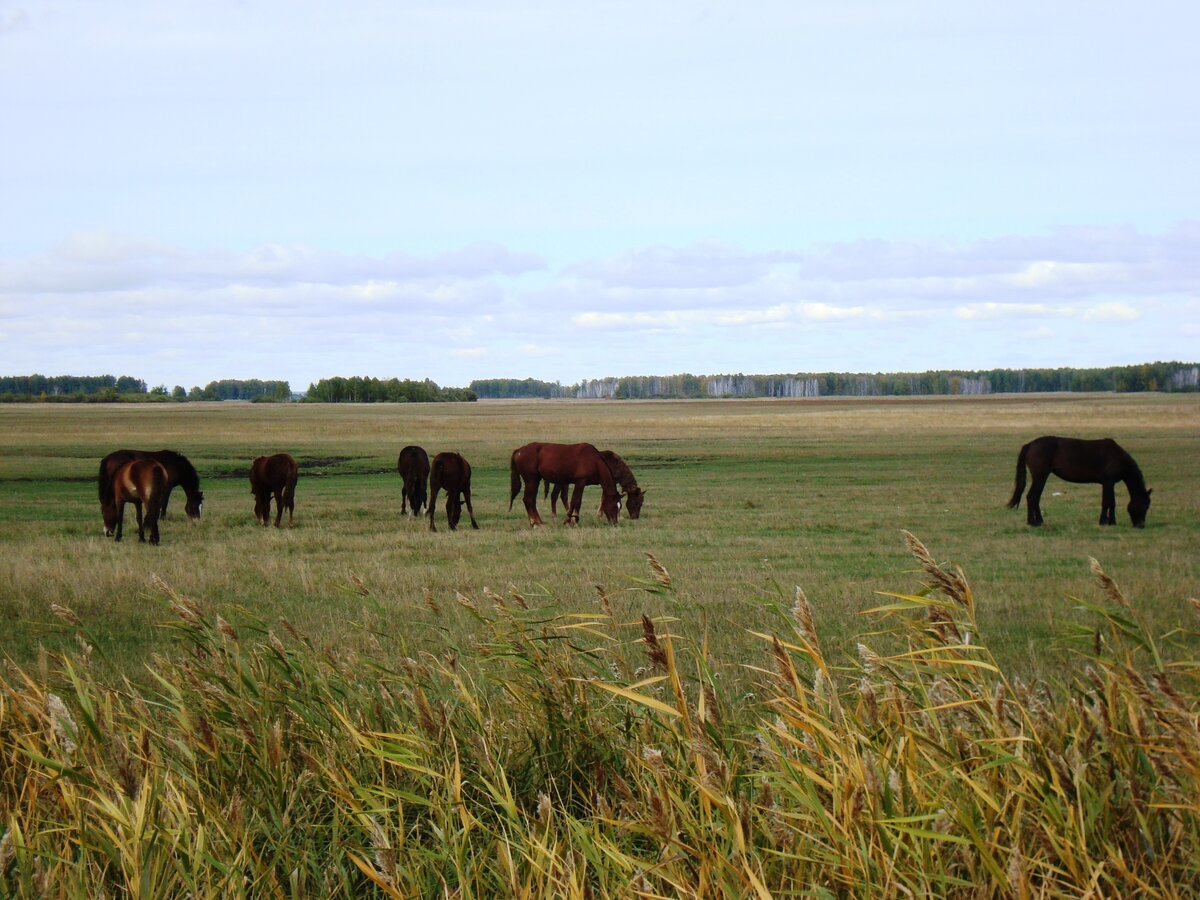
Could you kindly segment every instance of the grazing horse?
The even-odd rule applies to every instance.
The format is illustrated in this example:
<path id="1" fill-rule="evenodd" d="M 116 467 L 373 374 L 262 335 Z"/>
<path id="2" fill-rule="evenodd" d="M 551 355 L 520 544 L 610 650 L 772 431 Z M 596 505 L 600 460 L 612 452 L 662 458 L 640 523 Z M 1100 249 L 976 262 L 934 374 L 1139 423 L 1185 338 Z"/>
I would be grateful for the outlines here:
<path id="1" fill-rule="evenodd" d="M 464 498 L 473 529 L 479 528 L 473 513 L 470 490 L 471 468 L 467 461 L 457 452 L 442 452 L 435 456 L 430 470 L 428 515 L 430 530 L 436 532 L 435 520 L 436 504 L 439 491 L 444 487 L 447 494 L 446 511 L 450 531 L 455 531 L 461 517 L 462 503 Z"/>
<path id="2" fill-rule="evenodd" d="M 121 449 L 109 454 L 101 460 L 98 479 L 99 497 L 102 506 L 111 501 L 111 488 L 115 474 L 126 463 L 135 459 L 152 458 L 162 465 L 167 475 L 167 483 L 160 511 L 160 518 L 166 518 L 170 495 L 176 485 L 182 487 L 187 498 L 185 509 L 189 519 L 195 520 L 201 517 L 203 494 L 200 489 L 199 477 L 192 463 L 184 456 L 176 451 L 167 449 L 152 451 Z"/>
<path id="3" fill-rule="evenodd" d="M 631 470 L 622 457 L 610 450 L 601 450 L 600 454 L 608 465 L 614 479 L 622 492 L 623 504 L 630 520 L 639 519 L 645 492 L 639 487 Z M 562 500 L 565 509 L 567 502 L 567 490 L 569 485 L 565 483 L 551 484 L 548 480 L 545 485 L 545 493 L 549 494 L 553 513 L 557 514 L 557 501 Z"/>
<path id="4" fill-rule="evenodd" d="M 1050 436 L 1042 436 L 1024 445 L 1018 456 L 1014 492 L 1008 504 L 1009 509 L 1018 507 L 1026 481 L 1026 466 L 1032 475 L 1032 483 L 1027 496 L 1027 521 L 1030 526 L 1041 526 L 1043 522 L 1039 501 L 1048 476 L 1053 474 L 1068 482 L 1079 483 L 1098 483 L 1102 485 L 1102 504 L 1099 525 L 1115 525 L 1115 483 L 1123 480 L 1131 497 L 1127 509 L 1135 528 L 1144 527 L 1152 490 L 1146 488 L 1142 473 L 1134 459 L 1111 438 L 1088 440 Z"/>
<path id="5" fill-rule="evenodd" d="M 157 545 L 160 541 L 158 523 L 167 492 L 167 473 L 165 467 L 154 459 L 133 459 L 118 468 L 111 481 L 107 502 L 102 505 L 106 536 L 115 536 L 117 542 L 122 540 L 125 505 L 131 502 L 135 507 L 140 542 L 145 542 L 145 525 L 150 525 L 150 544 Z"/>
<path id="6" fill-rule="evenodd" d="M 420 515 L 420 509 L 427 504 L 427 483 L 430 471 L 430 462 L 426 451 L 419 446 L 409 445 L 402 449 L 398 457 L 397 470 L 403 481 L 402 496 L 402 514 L 406 512 L 406 507 L 411 506 L 411 512 L 414 517 Z"/>
<path id="7" fill-rule="evenodd" d="M 574 491 L 567 509 L 566 524 L 578 524 L 584 485 L 597 483 L 602 487 L 601 512 L 613 525 L 618 521 L 620 500 L 613 474 L 601 453 L 591 443 L 563 444 L 533 442 L 513 451 L 510 462 L 511 490 L 510 509 L 524 481 L 523 500 L 531 526 L 544 524 L 536 508 L 537 490 L 540 479 L 552 484 L 574 484 Z"/>
<path id="8" fill-rule="evenodd" d="M 293 525 L 295 488 L 298 476 L 298 464 L 292 456 L 286 453 L 280 453 L 270 456 L 259 456 L 253 461 L 250 472 L 251 491 L 255 497 L 255 513 L 258 523 L 265 527 L 269 523 L 272 494 L 276 500 L 277 512 L 274 525 L 278 529 L 285 507 L 289 515 L 289 529 Z"/>

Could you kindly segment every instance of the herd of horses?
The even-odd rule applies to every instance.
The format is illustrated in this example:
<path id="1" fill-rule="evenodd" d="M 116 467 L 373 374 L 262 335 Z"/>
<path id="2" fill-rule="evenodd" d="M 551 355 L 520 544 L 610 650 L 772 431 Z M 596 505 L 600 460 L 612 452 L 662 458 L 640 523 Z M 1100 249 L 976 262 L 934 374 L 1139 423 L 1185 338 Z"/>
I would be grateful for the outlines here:
<path id="1" fill-rule="evenodd" d="M 616 525 L 622 505 L 631 519 L 639 518 L 645 495 L 625 461 L 612 450 L 599 450 L 590 443 L 567 444 L 532 442 L 514 450 L 510 458 L 510 510 L 520 492 L 531 527 L 544 524 L 536 506 L 540 486 L 550 496 L 552 513 L 557 516 L 557 502 L 563 501 L 567 526 L 579 523 L 585 486 L 601 486 L 600 514 Z M 1014 489 L 1008 508 L 1019 507 L 1028 469 L 1031 481 L 1026 500 L 1029 526 L 1044 524 L 1039 501 L 1050 474 L 1072 483 L 1098 483 L 1103 487 L 1099 525 L 1115 525 L 1115 484 L 1123 481 L 1130 496 L 1127 510 L 1134 528 L 1144 527 L 1152 492 L 1133 458 L 1111 438 L 1095 440 L 1042 436 L 1020 447 Z M 160 543 L 159 520 L 166 516 L 170 495 L 176 486 L 185 492 L 187 517 L 200 519 L 204 499 L 197 470 L 186 457 L 174 450 L 149 451 L 121 449 L 101 459 L 98 478 L 99 497 L 106 535 L 122 540 L 125 505 L 134 505 L 140 542 L 149 528 L 151 545 Z M 425 449 L 411 444 L 401 451 L 396 466 L 402 481 L 402 511 L 418 517 L 425 507 L 430 531 L 436 531 L 435 512 L 439 493 L 445 491 L 447 523 L 456 531 L 465 502 L 472 528 L 478 529 L 471 501 L 471 466 L 459 452 L 438 452 L 431 462 Z M 293 524 L 295 491 L 300 466 L 290 454 L 280 453 L 254 459 L 249 474 L 258 524 L 269 526 L 272 497 L 276 504 L 275 527 L 279 527 L 286 509 L 289 527 Z"/>

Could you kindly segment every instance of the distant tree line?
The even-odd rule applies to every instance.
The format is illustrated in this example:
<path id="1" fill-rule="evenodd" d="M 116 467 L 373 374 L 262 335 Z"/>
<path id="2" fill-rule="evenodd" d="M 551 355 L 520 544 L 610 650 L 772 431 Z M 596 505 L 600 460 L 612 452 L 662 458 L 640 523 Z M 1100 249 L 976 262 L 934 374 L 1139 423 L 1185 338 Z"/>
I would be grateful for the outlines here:
<path id="1" fill-rule="evenodd" d="M 521 379 L 494 378 L 473 380 L 468 387 L 481 399 L 522 398 L 542 398 L 549 399 L 576 396 L 574 387 L 565 387 L 559 382 L 547 382 L 531 378 Z"/>
<path id="2" fill-rule="evenodd" d="M 892 396 L 979 395 L 997 393 L 1190 391 L 1200 390 L 1200 366 L 1194 363 L 1158 362 L 1128 366 L 1093 368 L 996 369 L 967 371 L 943 370 L 914 373 L 844 373 L 745 375 L 695 375 L 687 373 L 665 376 L 632 376 L 585 380 L 570 386 L 533 380 L 493 379 L 471 381 L 471 387 L 481 398 L 562 397 L 593 399 L 623 399 L 740 397 Z"/>
<path id="3" fill-rule="evenodd" d="M 385 380 L 371 377 L 354 376 L 323 379 L 310 385 L 304 398 L 305 402 L 322 402 L 331 403 L 346 402 L 361 403 L 384 402 L 446 402 L 475 401 L 478 395 L 469 388 L 440 387 L 430 379 L 418 381 L 394 378 Z"/>
<path id="4" fill-rule="evenodd" d="M 187 391 L 179 384 L 169 391 L 164 384 L 149 388 L 144 380 L 128 376 L 46 376 L 34 374 L 26 376 L 0 376 L 0 402 L 115 402 L 119 401 L 152 402 L 219 400 L 281 401 L 292 398 L 288 381 L 236 380 L 213 381 L 203 388 L 196 386 Z"/>

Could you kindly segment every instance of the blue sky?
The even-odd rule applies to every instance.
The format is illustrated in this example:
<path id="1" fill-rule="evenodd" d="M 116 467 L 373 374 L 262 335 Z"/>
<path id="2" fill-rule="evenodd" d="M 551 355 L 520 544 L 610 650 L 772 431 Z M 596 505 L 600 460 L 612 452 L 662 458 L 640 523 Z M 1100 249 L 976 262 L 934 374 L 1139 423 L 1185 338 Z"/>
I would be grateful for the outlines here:
<path id="1" fill-rule="evenodd" d="M 1200 357 L 1200 56 L 1193 47 L 1200 11 L 1194 3 L 741 2 L 737 3 L 419 2 L 320 4 L 297 2 L 105 2 L 0 0 L 0 374 L 133 374 L 171 387 L 229 377 L 287 378 L 297 390 L 323 376 L 424 377 L 455 386 L 479 377 L 532 377 L 569 382 L 605 375 L 740 372 L 874 371 L 1109 364 Z"/>

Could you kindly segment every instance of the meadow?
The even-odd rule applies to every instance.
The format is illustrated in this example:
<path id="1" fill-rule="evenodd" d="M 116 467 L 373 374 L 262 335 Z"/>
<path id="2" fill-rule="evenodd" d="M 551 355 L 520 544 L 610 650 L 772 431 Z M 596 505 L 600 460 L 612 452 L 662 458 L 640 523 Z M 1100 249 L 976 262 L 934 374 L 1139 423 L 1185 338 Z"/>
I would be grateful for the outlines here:
<path id="1" fill-rule="evenodd" d="M 1200 668 L 1197 664 L 1197 412 L 1197 398 L 1144 395 L 891 401 L 531 403 L 380 407 L 209 405 L 98 408 L 0 407 L 0 603 L 7 663 L 0 675 L 0 894 L 7 896 L 381 897 L 1192 896 L 1200 889 Z M 624 454 L 648 494 L 640 521 L 530 529 L 520 508 L 508 512 L 508 452 L 525 440 L 586 438 Z M 1051 484 L 1043 503 L 1047 526 L 1027 529 L 1024 512 L 1006 509 L 1020 443 L 1046 432 L 1115 436 L 1137 457 L 1155 493 L 1146 529 L 1098 527 L 1099 487 Z M 200 469 L 206 516 L 194 526 L 173 514 L 159 547 L 102 538 L 93 473 L 102 454 L 121 445 L 180 448 Z M 399 517 L 395 453 L 414 440 L 431 450 L 458 449 L 473 462 L 478 530 L 428 532 L 425 521 Z M 294 530 L 257 527 L 245 472 L 257 453 L 289 450 L 303 463 Z"/>
<path id="2" fill-rule="evenodd" d="M 162 648 L 165 601 L 155 579 L 219 612 L 241 607 L 266 620 L 281 617 L 336 646 L 363 640 L 364 626 L 407 636 L 427 594 L 440 601 L 513 587 L 582 611 L 595 610 L 598 584 L 635 614 L 663 612 L 637 588 L 650 553 L 671 572 L 681 600 L 677 630 L 738 658 L 748 626 L 767 624 L 778 601 L 799 584 L 811 598 L 824 631 L 836 647 L 862 630 L 861 611 L 879 604 L 878 592 L 910 589 L 912 563 L 899 533 L 912 531 L 942 559 L 970 573 L 990 647 L 1006 664 L 1031 676 L 1057 670 L 1070 656 L 1056 639 L 1076 617 L 1072 600 L 1093 594 L 1088 558 L 1104 562 L 1164 633 L 1176 623 L 1183 601 L 1200 592 L 1200 396 L 1140 394 L 890 400 L 537 402 L 387 405 L 204 404 L 86 407 L 19 405 L 0 407 L 0 613 L 7 657 L 26 664 L 64 641 L 50 604 L 66 605 L 92 624 L 104 656 L 134 675 L 151 652 Z M 508 511 L 510 450 L 533 439 L 592 442 L 623 454 L 648 494 L 642 519 L 608 528 L 593 515 L 599 489 L 588 489 L 582 526 L 529 529 L 519 499 Z M 1115 437 L 1136 456 L 1155 494 L 1145 530 L 1129 527 L 1124 486 L 1118 485 L 1119 525 L 1099 528 L 1100 488 L 1051 480 L 1043 498 L 1046 526 L 1030 530 L 1023 509 L 1007 510 L 1020 444 L 1044 433 Z M 197 465 L 206 497 L 202 521 L 189 527 L 178 490 L 158 548 L 132 542 L 133 509 L 123 545 L 103 538 L 94 478 L 99 458 L 121 446 L 178 448 Z M 430 534 L 425 521 L 401 517 L 396 455 L 406 443 L 462 452 L 473 466 L 473 499 L 481 530 L 446 531 Z M 287 450 L 301 462 L 295 529 L 259 529 L 246 476 L 254 455 Z"/>

